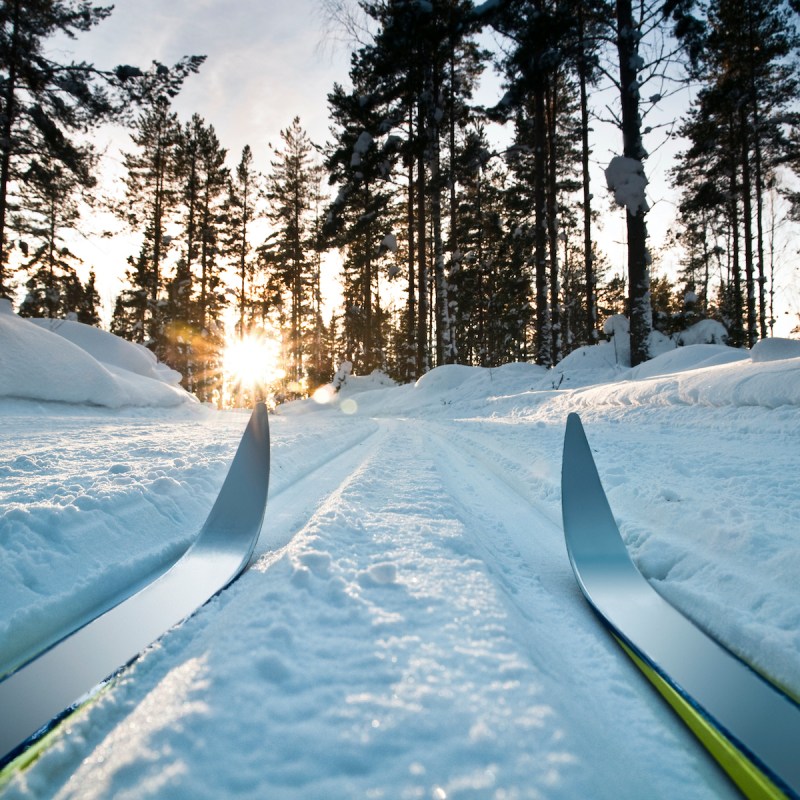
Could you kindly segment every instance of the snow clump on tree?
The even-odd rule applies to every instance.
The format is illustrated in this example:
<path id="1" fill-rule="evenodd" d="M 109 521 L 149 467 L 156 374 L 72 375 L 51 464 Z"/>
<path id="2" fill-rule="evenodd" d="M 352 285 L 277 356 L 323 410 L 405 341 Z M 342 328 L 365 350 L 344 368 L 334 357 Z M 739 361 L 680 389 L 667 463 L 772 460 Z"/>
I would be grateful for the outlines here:
<path id="1" fill-rule="evenodd" d="M 645 195 L 646 187 L 648 183 L 641 160 L 616 155 L 605 170 L 605 176 L 609 190 L 613 191 L 615 200 L 617 204 L 626 208 L 633 217 L 641 210 L 645 212 L 649 210 Z"/>

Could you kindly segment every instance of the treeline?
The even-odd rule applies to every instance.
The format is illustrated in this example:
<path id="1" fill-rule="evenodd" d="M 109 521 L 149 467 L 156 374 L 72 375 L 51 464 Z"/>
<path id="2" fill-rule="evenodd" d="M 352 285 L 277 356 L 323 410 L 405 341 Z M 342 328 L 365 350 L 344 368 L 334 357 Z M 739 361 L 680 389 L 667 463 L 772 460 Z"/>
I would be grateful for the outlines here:
<path id="1" fill-rule="evenodd" d="M 58 30 L 73 33 L 94 27 L 109 11 L 75 3 L 16 1 L 2 6 L 2 173 L 0 177 L 0 293 L 11 290 L 12 246 L 27 293 L 20 313 L 96 319 L 97 292 L 76 280 L 74 260 L 62 237 L 78 223 L 78 197 L 94 192 L 97 155 L 79 134 L 100 120 L 128 117 L 133 143 L 124 157 L 125 197 L 114 208 L 142 244 L 129 259 L 126 288 L 116 301 L 111 330 L 146 345 L 184 375 L 185 386 L 203 399 L 221 403 L 222 348 L 233 336 L 279 330 L 283 348 L 282 396 L 304 394 L 330 378 L 338 362 L 348 359 L 360 375 L 380 368 L 403 382 L 445 362 L 492 366 L 516 359 L 554 365 L 575 348 L 598 341 L 606 317 L 623 312 L 629 319 L 632 363 L 648 359 L 654 330 L 668 335 L 701 318 L 719 319 L 736 346 L 750 346 L 770 331 L 775 222 L 766 199 L 782 192 L 793 218 L 800 199 L 786 178 L 800 170 L 797 9 L 779 0 L 714 0 L 700 7 L 687 0 L 633 4 L 626 0 L 490 0 L 478 6 L 464 0 L 391 0 L 359 2 L 361 41 L 352 54 L 349 86 L 334 85 L 328 97 L 332 133 L 327 143 L 314 146 L 297 118 L 283 131 L 266 175 L 259 174 L 249 145 L 232 165 L 212 126 L 197 115 L 182 123 L 169 102 L 203 58 L 190 57 L 169 69 L 157 63 L 147 72 L 126 66 L 104 74 L 90 65 L 56 65 L 41 56 L 41 42 Z M 680 195 L 675 231 L 683 258 L 677 284 L 652 277 L 654 258 L 647 241 L 647 116 L 675 88 L 678 73 L 697 87 L 679 130 L 686 143 L 670 176 Z M 623 274 L 613 274 L 597 244 L 596 193 L 609 189 L 625 209 L 628 260 Z M 617 99 L 608 109 L 619 129 L 618 155 L 605 167 L 606 187 L 592 185 L 594 92 L 611 87 Z M 321 264 L 332 248 L 341 253 L 343 305 L 327 323 L 322 316 Z M 477 106 L 473 96 L 483 71 L 493 63 L 502 72 L 505 95 L 492 107 Z M 510 132 L 500 153 L 486 131 L 500 123 Z M 327 8 L 345 20 L 356 8 L 330 1 Z M 497 53 L 480 46 L 485 31 L 494 31 Z"/>

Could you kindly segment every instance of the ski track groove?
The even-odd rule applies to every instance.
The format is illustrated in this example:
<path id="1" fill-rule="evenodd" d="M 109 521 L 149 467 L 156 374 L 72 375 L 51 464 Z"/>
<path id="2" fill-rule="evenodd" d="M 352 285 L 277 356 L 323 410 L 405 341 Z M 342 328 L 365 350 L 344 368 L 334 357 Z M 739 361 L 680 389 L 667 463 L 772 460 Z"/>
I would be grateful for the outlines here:
<path id="1" fill-rule="evenodd" d="M 341 492 L 342 487 L 348 483 L 379 446 L 381 429 L 378 425 L 367 429 L 362 435 L 348 440 L 333 451 L 325 451 L 324 457 L 314 461 L 312 465 L 299 475 L 292 475 L 290 480 L 284 479 L 283 485 L 274 492 L 270 489 L 265 520 L 248 569 L 256 568 L 263 571 L 271 563 L 277 560 L 296 535 Z M 279 463 L 279 451 L 273 458 Z"/>

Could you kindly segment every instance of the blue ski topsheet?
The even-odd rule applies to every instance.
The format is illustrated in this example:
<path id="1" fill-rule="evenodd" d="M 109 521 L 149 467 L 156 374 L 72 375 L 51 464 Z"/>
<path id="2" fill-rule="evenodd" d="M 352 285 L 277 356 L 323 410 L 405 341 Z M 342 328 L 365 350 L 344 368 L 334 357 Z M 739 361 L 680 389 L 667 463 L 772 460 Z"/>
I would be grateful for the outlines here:
<path id="1" fill-rule="evenodd" d="M 0 764 L 8 760 L 22 744 L 105 679 L 132 660 L 146 647 L 174 625 L 182 621 L 236 578 L 248 563 L 262 526 L 267 498 L 270 461 L 267 408 L 260 402 L 253 411 L 221 490 L 195 542 L 173 566 L 147 586 L 68 636 L 0 682 Z"/>
<path id="2" fill-rule="evenodd" d="M 562 503 L 565 537 L 570 560 L 583 594 L 610 629 L 715 728 L 728 739 L 787 795 L 800 799 L 800 706 L 702 631 L 661 597 L 639 572 L 628 555 L 601 484 L 580 419 L 575 413 L 569 415 L 564 442 L 562 473 Z"/>

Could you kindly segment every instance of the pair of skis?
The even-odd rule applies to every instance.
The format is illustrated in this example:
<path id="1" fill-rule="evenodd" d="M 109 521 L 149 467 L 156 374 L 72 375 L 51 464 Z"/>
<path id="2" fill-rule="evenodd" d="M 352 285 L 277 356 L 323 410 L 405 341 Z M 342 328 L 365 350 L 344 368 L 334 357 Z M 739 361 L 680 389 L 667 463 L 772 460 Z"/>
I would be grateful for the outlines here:
<path id="1" fill-rule="evenodd" d="M 800 706 L 699 629 L 653 590 L 631 561 L 614 520 L 578 415 L 572 413 L 567 420 L 562 469 L 562 503 L 565 537 L 571 563 L 582 592 L 617 641 L 749 798 L 800 798 Z M 175 565 L 149 585 L 68 636 L 0 682 L 0 765 L 9 761 L 83 695 L 136 657 L 144 648 L 232 582 L 247 565 L 262 526 L 269 480 L 269 434 L 266 408 L 260 403 L 254 410 L 216 502 L 194 544 Z"/>

